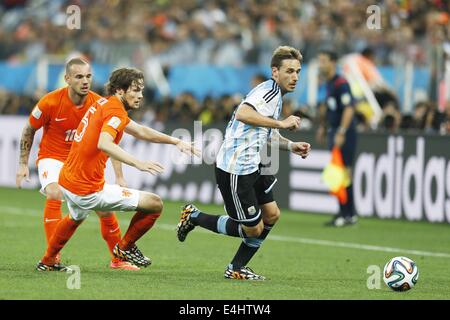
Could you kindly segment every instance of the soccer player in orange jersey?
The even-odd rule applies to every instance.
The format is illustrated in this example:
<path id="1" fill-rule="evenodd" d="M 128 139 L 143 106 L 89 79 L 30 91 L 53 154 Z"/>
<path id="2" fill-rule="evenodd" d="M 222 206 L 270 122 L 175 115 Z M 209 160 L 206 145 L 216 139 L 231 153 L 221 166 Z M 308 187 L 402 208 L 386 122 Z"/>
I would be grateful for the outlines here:
<path id="1" fill-rule="evenodd" d="M 163 168 L 159 163 L 139 160 L 118 146 L 124 132 L 143 140 L 158 143 L 173 144 L 183 153 L 199 155 L 199 151 L 190 144 L 147 127 L 137 124 L 128 117 L 127 111 L 138 108 L 143 97 L 144 77 L 141 71 L 131 68 L 121 68 L 112 73 L 107 86 L 108 93 L 112 95 L 109 99 L 101 98 L 87 111 L 76 131 L 73 144 L 69 154 L 61 170 L 59 178 L 59 184 L 69 208 L 69 214 L 59 222 L 45 254 L 36 267 L 40 271 L 67 270 L 55 268 L 56 256 L 91 210 L 96 211 L 108 211 L 112 210 L 129 211 L 136 211 L 126 233 L 114 247 L 115 256 L 128 261 L 138 266 L 146 267 L 151 264 L 150 259 L 144 256 L 135 243 L 153 226 L 163 209 L 163 203 L 159 196 L 152 193 L 106 184 L 104 178 L 104 171 L 107 159 L 110 157 L 143 171 L 155 174 L 162 172 Z"/>
<path id="2" fill-rule="evenodd" d="M 94 104 L 101 96 L 91 91 L 92 73 L 89 63 L 82 59 L 76 58 L 70 60 L 66 65 L 65 79 L 68 86 L 46 94 L 35 106 L 23 131 L 20 144 L 20 154 L 19 165 L 16 177 L 16 184 L 20 188 L 22 181 L 29 178 L 28 160 L 35 132 L 42 127 L 44 131 L 40 145 L 37 162 L 41 191 L 46 197 L 44 212 L 44 226 L 47 242 L 51 239 L 57 224 L 61 219 L 62 194 L 58 185 L 58 178 L 60 170 L 69 153 L 76 130 L 82 118 L 90 106 Z M 113 212 L 99 212 L 102 236 L 107 243 L 112 257 L 110 267 L 114 269 L 138 270 L 140 268 L 113 256 L 112 251 L 121 236 L 119 225 Z M 115 162 L 113 166 L 116 174 L 116 182 L 122 185 L 125 184 L 122 173 L 120 162 Z M 62 267 L 59 256 L 56 265 Z"/>

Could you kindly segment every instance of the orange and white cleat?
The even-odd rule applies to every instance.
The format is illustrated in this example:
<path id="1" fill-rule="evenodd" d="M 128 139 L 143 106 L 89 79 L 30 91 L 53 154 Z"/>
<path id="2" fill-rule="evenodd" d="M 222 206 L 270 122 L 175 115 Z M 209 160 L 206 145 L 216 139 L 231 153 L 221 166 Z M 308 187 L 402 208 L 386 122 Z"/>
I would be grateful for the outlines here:
<path id="1" fill-rule="evenodd" d="M 142 267 L 146 267 L 150 265 L 151 265 L 152 261 L 148 257 L 144 256 L 140 250 L 139 250 L 135 244 L 131 249 L 127 250 L 123 250 L 120 248 L 118 242 L 113 249 L 113 254 L 114 256 L 122 261 L 127 261 L 137 266 Z"/>
<path id="2" fill-rule="evenodd" d="M 110 264 L 110 268 L 116 270 L 124 270 L 135 271 L 139 271 L 140 269 L 139 267 L 127 261 L 119 260 L 112 260 Z"/>

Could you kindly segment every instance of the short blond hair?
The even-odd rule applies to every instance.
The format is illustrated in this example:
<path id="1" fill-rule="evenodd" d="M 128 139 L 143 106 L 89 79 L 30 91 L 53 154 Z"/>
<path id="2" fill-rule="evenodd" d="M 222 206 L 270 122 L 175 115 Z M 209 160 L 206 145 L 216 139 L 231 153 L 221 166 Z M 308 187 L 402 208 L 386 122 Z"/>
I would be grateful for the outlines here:
<path id="1" fill-rule="evenodd" d="M 283 60 L 291 59 L 295 59 L 299 61 L 301 63 L 303 59 L 303 57 L 299 50 L 293 47 L 289 46 L 278 46 L 273 53 L 271 61 L 271 67 L 275 67 L 279 69 L 281 66 Z"/>

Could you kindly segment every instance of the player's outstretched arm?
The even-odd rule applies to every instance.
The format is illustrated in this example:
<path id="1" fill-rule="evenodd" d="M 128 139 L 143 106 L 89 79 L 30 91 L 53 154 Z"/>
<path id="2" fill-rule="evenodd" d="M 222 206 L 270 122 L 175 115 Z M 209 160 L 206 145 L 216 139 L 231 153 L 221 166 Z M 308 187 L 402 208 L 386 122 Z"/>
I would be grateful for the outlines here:
<path id="1" fill-rule="evenodd" d="M 265 116 L 256 111 L 253 107 L 245 103 L 240 106 L 236 112 L 236 118 L 237 120 L 250 125 L 258 127 L 265 127 L 277 129 L 289 129 L 293 130 L 298 128 L 300 124 L 300 117 L 294 116 L 290 116 L 282 121 L 273 119 Z"/>
<path id="2" fill-rule="evenodd" d="M 119 161 L 134 167 L 142 171 L 148 172 L 152 174 L 156 174 L 161 173 L 164 169 L 162 165 L 156 162 L 150 162 L 152 161 L 144 162 L 139 160 L 135 158 L 124 150 L 121 147 L 114 143 L 114 139 L 109 133 L 105 132 L 101 132 L 98 143 L 97 147 L 108 155 L 112 158 Z"/>
<path id="3" fill-rule="evenodd" d="M 29 157 L 33 142 L 36 129 L 35 130 L 28 121 L 22 132 L 20 143 L 20 149 L 19 164 L 18 169 L 16 173 L 16 184 L 18 188 L 21 188 L 21 184 L 24 178 L 29 182 L 29 169 L 28 165 Z"/>
<path id="4" fill-rule="evenodd" d="M 286 138 L 282 136 L 281 135 L 278 131 L 279 130 L 274 130 L 272 134 L 272 136 L 269 142 L 272 145 L 276 145 L 282 150 L 287 150 L 292 152 L 292 153 L 300 155 L 302 158 L 306 158 L 309 155 L 311 148 L 310 144 L 306 142 L 293 142 Z"/>
<path id="5" fill-rule="evenodd" d="M 179 139 L 165 134 L 158 131 L 145 126 L 143 126 L 133 121 L 129 121 L 131 122 L 125 127 L 125 132 L 133 136 L 138 139 L 144 140 L 155 143 L 172 144 L 176 146 L 180 151 L 189 155 L 194 155 L 199 157 L 201 154 L 199 150 L 194 147 L 194 142 L 190 143 L 185 142 Z"/>

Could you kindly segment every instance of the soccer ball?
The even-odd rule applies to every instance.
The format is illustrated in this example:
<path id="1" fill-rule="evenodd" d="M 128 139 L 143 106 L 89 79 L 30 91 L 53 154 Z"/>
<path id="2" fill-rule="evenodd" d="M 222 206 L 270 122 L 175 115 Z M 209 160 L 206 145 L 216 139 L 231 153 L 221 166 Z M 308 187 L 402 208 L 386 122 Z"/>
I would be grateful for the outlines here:
<path id="1" fill-rule="evenodd" d="M 384 267 L 383 279 L 388 287 L 395 291 L 406 291 L 412 288 L 417 282 L 419 274 L 418 268 L 414 261 L 406 257 L 401 256 L 392 258 Z"/>

